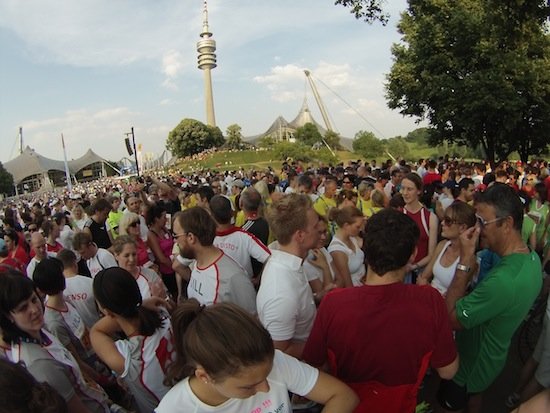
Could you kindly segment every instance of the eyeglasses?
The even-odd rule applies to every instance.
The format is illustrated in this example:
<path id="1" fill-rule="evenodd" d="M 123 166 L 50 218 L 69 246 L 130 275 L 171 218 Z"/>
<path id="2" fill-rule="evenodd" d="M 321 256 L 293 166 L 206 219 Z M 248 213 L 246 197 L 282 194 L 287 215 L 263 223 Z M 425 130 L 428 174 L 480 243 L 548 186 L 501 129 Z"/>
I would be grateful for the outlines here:
<path id="1" fill-rule="evenodd" d="M 459 223 L 458 221 L 449 217 L 444 217 L 442 220 L 442 224 L 446 226 L 451 226 L 451 225 Z"/>
<path id="2" fill-rule="evenodd" d="M 476 214 L 476 218 L 479 225 L 481 229 L 492 223 L 500 221 L 508 217 L 500 217 L 490 220 L 486 220 L 480 216 Z"/>
<path id="3" fill-rule="evenodd" d="M 171 234 L 173 239 L 177 240 L 177 239 L 182 236 L 186 236 L 191 233 L 189 232 L 185 232 L 178 234 L 177 234 L 172 231 Z"/>

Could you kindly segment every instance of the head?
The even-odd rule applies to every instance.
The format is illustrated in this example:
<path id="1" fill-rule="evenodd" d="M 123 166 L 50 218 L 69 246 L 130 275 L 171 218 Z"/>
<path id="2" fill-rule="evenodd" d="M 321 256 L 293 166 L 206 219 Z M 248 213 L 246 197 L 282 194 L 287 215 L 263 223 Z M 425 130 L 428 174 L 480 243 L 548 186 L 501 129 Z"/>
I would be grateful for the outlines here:
<path id="1" fill-rule="evenodd" d="M 216 232 L 216 224 L 214 220 L 204 208 L 200 207 L 193 207 L 175 214 L 173 224 L 173 236 L 179 247 L 181 256 L 188 258 L 195 258 L 195 252 L 198 248 L 203 247 L 212 246 Z"/>
<path id="2" fill-rule="evenodd" d="M 279 200 L 270 205 L 267 211 L 267 220 L 280 245 L 288 245 L 292 242 L 295 242 L 307 249 L 313 248 L 317 243 L 318 239 L 317 223 L 319 219 L 317 214 L 312 207 L 311 200 L 307 195 L 293 193 L 284 196 Z"/>
<path id="3" fill-rule="evenodd" d="M 46 246 L 46 241 L 42 233 L 38 232 L 31 233 L 30 247 L 35 252 L 35 256 L 38 261 L 42 260 L 47 257 Z"/>
<path id="4" fill-rule="evenodd" d="M 35 289 L 33 282 L 24 275 L 15 271 L 8 271 L 0 276 L 0 328 L 2 332 L 4 341 L 8 343 L 13 343 L 21 339 L 36 337 L 39 333 L 44 323 L 43 312 L 43 305 Z"/>
<path id="5" fill-rule="evenodd" d="M 345 190 L 353 190 L 355 183 L 355 177 L 351 175 L 344 175 L 342 182 L 342 189 Z"/>
<path id="6" fill-rule="evenodd" d="M 72 250 L 68 249 L 64 249 L 59 252 L 58 253 L 56 258 L 61 262 L 64 271 L 71 269 L 75 271 L 77 271 L 78 270 L 77 259 L 76 255 Z"/>
<path id="7" fill-rule="evenodd" d="M 313 181 L 310 175 L 304 174 L 298 177 L 298 193 L 309 194 L 313 192 Z"/>
<path id="8" fill-rule="evenodd" d="M 19 241 L 19 237 L 16 231 L 12 229 L 9 229 L 5 231 L 4 236 L 4 240 L 6 244 L 8 251 L 12 251 L 16 249 L 18 247 Z"/>
<path id="9" fill-rule="evenodd" d="M 359 209 L 354 206 L 348 206 L 343 208 L 332 208 L 329 213 L 329 220 L 335 221 L 338 226 L 340 231 L 346 232 L 349 236 L 358 236 L 363 228 L 364 224 L 364 217 L 362 213 Z"/>
<path id="10" fill-rule="evenodd" d="M 384 206 L 385 200 L 385 196 L 383 192 L 377 189 L 376 189 L 371 192 L 371 196 L 372 206 L 378 208 L 383 208 Z"/>
<path id="11" fill-rule="evenodd" d="M 148 309 L 142 306 L 142 297 L 137 283 L 133 276 L 123 268 L 117 267 L 112 267 L 100 271 L 95 277 L 93 281 L 93 288 L 94 296 L 98 304 L 101 311 L 105 316 L 114 318 L 118 317 L 129 320 L 135 319 L 139 319 L 139 332 L 145 336 L 149 336 L 153 334 L 157 328 L 161 327 L 163 322 L 160 314 L 156 311 Z"/>
<path id="12" fill-rule="evenodd" d="M 419 228 L 411 218 L 401 212 L 391 209 L 384 209 L 371 217 L 367 222 L 364 238 L 363 248 L 369 270 L 380 276 L 393 271 L 400 271 L 405 272 L 405 266 L 410 262 L 412 262 L 416 254 L 416 244 L 420 234 Z"/>
<path id="13" fill-rule="evenodd" d="M 469 202 L 473 200 L 475 184 L 472 178 L 462 178 L 458 184 L 458 189 L 459 195 L 465 202 Z"/>
<path id="14" fill-rule="evenodd" d="M 116 212 L 119 210 L 121 203 L 121 198 L 118 196 L 110 196 L 108 200 L 110 203 L 112 207 L 112 211 Z"/>
<path id="15" fill-rule="evenodd" d="M 422 178 L 418 174 L 414 173 L 409 173 L 403 177 L 401 184 L 401 193 L 406 204 L 410 204 L 418 201 L 422 194 L 423 188 Z"/>
<path id="16" fill-rule="evenodd" d="M 140 235 L 140 219 L 138 214 L 132 212 L 128 212 L 123 214 L 119 222 L 119 235 L 130 235 L 135 237 Z"/>
<path id="17" fill-rule="evenodd" d="M 198 188 L 197 189 L 195 194 L 197 201 L 197 205 L 204 208 L 208 208 L 209 204 L 209 202 L 215 194 L 211 187 L 207 185 L 203 185 Z"/>
<path id="18" fill-rule="evenodd" d="M 0 413 L 68 413 L 68 409 L 65 401 L 55 389 L 50 386 L 47 382 L 39 383 L 27 370 L 22 364 L 15 364 L 0 358 Z"/>
<path id="19" fill-rule="evenodd" d="M 237 179 L 232 183 L 231 188 L 231 192 L 233 195 L 237 195 L 240 194 L 243 190 L 245 186 L 244 182 L 241 179 Z"/>
<path id="20" fill-rule="evenodd" d="M 79 232 L 74 235 L 73 242 L 73 249 L 83 258 L 81 259 L 87 260 L 92 258 L 96 255 L 97 251 L 97 246 L 93 242 L 91 237 L 88 233 L 84 232 Z"/>
<path id="21" fill-rule="evenodd" d="M 441 222 L 442 227 L 441 234 L 443 238 L 450 239 L 457 239 L 466 229 L 473 227 L 476 223 L 475 209 L 467 203 L 461 202 L 456 202 L 445 208 L 444 216 Z"/>
<path id="22" fill-rule="evenodd" d="M 158 204 L 152 204 L 147 210 L 145 217 L 145 219 L 147 226 L 157 226 L 164 227 L 166 224 L 166 209 L 162 206 Z"/>
<path id="23" fill-rule="evenodd" d="M 141 199 L 138 198 L 132 195 L 126 198 L 125 203 L 128 210 L 136 214 L 140 214 L 141 203 Z"/>
<path id="24" fill-rule="evenodd" d="M 67 217 L 64 212 L 59 212 L 55 214 L 54 213 L 53 220 L 56 223 L 60 231 L 65 226 L 67 221 Z"/>
<path id="25" fill-rule="evenodd" d="M 396 186 L 400 184 L 403 178 L 403 173 L 399 167 L 395 168 L 391 171 L 391 182 Z"/>
<path id="26" fill-rule="evenodd" d="M 359 185 L 358 186 L 358 192 L 360 197 L 366 201 L 370 200 L 372 190 L 374 189 L 374 183 L 367 181 L 361 181 Z"/>
<path id="27" fill-rule="evenodd" d="M 327 177 L 327 178 L 324 185 L 325 189 L 324 196 L 328 198 L 331 198 L 335 196 L 337 189 L 337 184 L 336 180 L 332 177 Z"/>
<path id="28" fill-rule="evenodd" d="M 327 242 L 328 236 L 328 221 L 326 217 L 319 215 L 319 220 L 317 226 L 319 234 L 319 237 L 317 245 L 315 248 L 321 248 L 325 246 Z"/>
<path id="29" fill-rule="evenodd" d="M 233 217 L 233 212 L 230 200 L 226 197 L 222 195 L 215 195 L 209 202 L 210 209 L 212 216 L 219 225 L 226 225 L 230 224 Z"/>
<path id="30" fill-rule="evenodd" d="M 72 209 L 71 212 L 75 219 L 79 220 L 83 218 L 85 214 L 84 209 L 80 203 L 75 203 L 75 204 Z"/>
<path id="31" fill-rule="evenodd" d="M 495 183 L 485 191 L 476 195 L 475 200 L 475 207 L 479 225 L 481 230 L 480 235 L 482 240 L 487 247 L 495 252 L 499 253 L 502 245 L 507 242 L 513 237 L 520 238 L 523 221 L 523 206 L 521 201 L 513 188 L 505 184 Z"/>
<path id="32" fill-rule="evenodd" d="M 342 189 L 338 194 L 336 200 L 336 201 L 338 208 L 343 208 L 349 206 L 356 206 L 357 202 L 357 194 L 355 191 L 348 189 Z"/>
<path id="33" fill-rule="evenodd" d="M 98 198 L 90 207 L 90 213 L 98 223 L 103 223 L 107 220 L 109 213 L 112 209 L 111 203 L 107 200 L 103 198 Z"/>
<path id="34" fill-rule="evenodd" d="M 48 258 L 39 262 L 36 266 L 32 276 L 36 288 L 44 295 L 54 296 L 63 292 L 65 288 L 65 278 L 63 274 L 63 266 L 61 262 L 55 258 Z"/>
<path id="35" fill-rule="evenodd" d="M 221 395 L 228 398 L 248 398 L 259 392 L 266 392 L 270 389 L 266 379 L 272 368 L 274 349 L 270 335 L 258 320 L 237 306 L 229 303 L 216 304 L 206 307 L 201 305 L 193 298 L 180 305 L 172 315 L 172 321 L 177 359 L 169 371 L 168 380 L 180 380 L 185 377 L 195 375 L 201 382 L 205 382 Z"/>
<path id="36" fill-rule="evenodd" d="M 534 194 L 535 198 L 539 200 L 541 202 L 546 202 L 547 200 L 547 192 L 546 185 L 542 182 L 538 182 L 540 183 L 535 184 L 534 190 L 535 190 Z"/>
<path id="37" fill-rule="evenodd" d="M 42 224 L 41 229 L 43 234 L 46 239 L 49 239 L 54 240 L 59 237 L 60 231 L 59 227 L 55 221 L 45 220 Z"/>
<path id="38" fill-rule="evenodd" d="M 121 235 L 114 240 L 113 245 L 113 252 L 119 266 L 132 273 L 137 267 L 137 248 L 135 238 L 129 235 Z"/>
<path id="39" fill-rule="evenodd" d="M 259 210 L 262 204 L 262 198 L 259 192 L 255 188 L 251 187 L 245 191 L 241 194 L 240 199 L 240 206 L 243 211 L 248 213 L 260 211 Z"/>

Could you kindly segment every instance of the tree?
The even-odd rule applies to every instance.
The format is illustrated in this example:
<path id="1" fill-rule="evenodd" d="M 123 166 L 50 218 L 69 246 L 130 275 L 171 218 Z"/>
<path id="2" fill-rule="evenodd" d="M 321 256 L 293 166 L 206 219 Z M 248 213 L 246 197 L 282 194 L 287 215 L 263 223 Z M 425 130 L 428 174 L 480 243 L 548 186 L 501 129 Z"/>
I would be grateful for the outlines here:
<path id="1" fill-rule="evenodd" d="M 418 145 L 425 145 L 428 143 L 429 133 L 428 128 L 422 127 L 423 128 L 418 128 L 410 132 L 406 135 L 405 140 L 410 143 L 415 143 Z"/>
<path id="2" fill-rule="evenodd" d="M 460 0 L 447 2 L 436 0 L 410 0 L 408 10 L 404 13 L 398 26 L 403 42 L 392 47 L 394 63 L 387 78 L 386 90 L 389 108 L 399 109 L 402 114 L 426 119 L 430 122 L 429 141 L 432 145 L 448 142 L 475 148 L 481 144 L 487 158 L 492 162 L 506 158 L 517 149 L 525 162 L 529 155 L 540 154 L 547 146 L 550 127 L 550 40 L 543 27 L 550 10 L 543 0 L 505 2 L 494 0 Z"/>
<path id="3" fill-rule="evenodd" d="M 399 157 L 404 158 L 408 157 L 410 154 L 410 149 L 407 143 L 403 137 L 397 136 L 399 137 L 390 138 L 384 141 L 385 145 L 388 152 L 395 158 Z"/>
<path id="4" fill-rule="evenodd" d="M 322 135 L 314 124 L 310 123 L 306 123 L 304 126 L 297 128 L 294 134 L 296 141 L 304 144 L 311 147 L 317 143 L 322 141 Z"/>
<path id="5" fill-rule="evenodd" d="M 227 135 L 225 146 L 230 149 L 241 149 L 243 145 L 243 136 L 241 132 L 241 127 L 237 124 L 233 124 L 228 126 L 226 132 L 226 137 Z"/>
<path id="6" fill-rule="evenodd" d="M 335 0 L 336 5 L 341 5 L 345 7 L 351 8 L 351 13 L 355 15 L 356 19 L 362 19 L 369 23 L 376 21 L 380 21 L 383 25 L 387 24 L 389 18 L 388 14 L 383 12 L 382 7 L 383 0 Z"/>
<path id="7" fill-rule="evenodd" d="M 6 170 L 1 162 L 0 163 L 0 194 L 9 194 L 9 195 L 13 194 L 14 190 L 14 180 L 12 175 Z"/>
<path id="8" fill-rule="evenodd" d="M 294 143 L 286 142 L 279 142 L 274 145 L 273 149 L 273 153 L 275 158 L 283 161 L 289 159 L 289 158 L 295 161 L 299 161 L 308 162 L 312 159 L 312 152 L 311 148 L 299 142 Z"/>
<path id="9" fill-rule="evenodd" d="M 218 127 L 212 127 L 204 124 L 198 120 L 190 119 L 183 119 L 169 134 L 167 139 L 166 146 L 173 154 L 179 157 L 188 156 L 202 152 L 207 149 L 223 145 L 224 141 L 223 135 L 221 131 Z"/>
<path id="10" fill-rule="evenodd" d="M 324 139 L 327 145 L 331 148 L 335 150 L 341 149 L 340 140 L 340 135 L 337 133 L 333 131 L 327 131 L 325 134 Z"/>
<path id="11" fill-rule="evenodd" d="M 380 156 L 384 154 L 385 149 L 384 142 L 380 140 L 371 132 L 364 131 L 360 131 L 355 135 L 352 147 L 354 152 L 355 152 L 366 158 L 372 159 Z"/>

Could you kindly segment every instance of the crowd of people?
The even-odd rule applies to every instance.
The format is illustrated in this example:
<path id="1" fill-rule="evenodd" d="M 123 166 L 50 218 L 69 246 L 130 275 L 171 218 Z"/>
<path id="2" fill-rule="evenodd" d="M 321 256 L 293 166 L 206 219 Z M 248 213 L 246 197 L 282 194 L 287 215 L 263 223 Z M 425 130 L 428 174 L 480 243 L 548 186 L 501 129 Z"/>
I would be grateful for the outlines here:
<path id="1" fill-rule="evenodd" d="M 547 161 L 505 162 L 495 166 L 442 157 L 437 160 L 366 162 L 360 160 L 332 166 L 284 162 L 281 170 L 219 172 L 211 170 L 115 180 L 109 178 L 77 186 L 70 192 L 29 194 L 4 202 L 0 243 L 0 378 L 8 375 L 25 386 L 24 391 L 8 380 L 0 380 L 2 403 L 11 412 L 65 411 L 72 412 L 285 412 L 320 408 L 327 412 L 415 412 L 418 391 L 427 374 L 439 376 L 435 411 L 481 412 L 483 395 L 505 367 L 512 337 L 537 300 L 547 299 L 546 275 L 550 273 L 550 170 Z M 535 412 L 550 401 L 550 307 L 538 343 L 505 404 L 511 409 Z"/>

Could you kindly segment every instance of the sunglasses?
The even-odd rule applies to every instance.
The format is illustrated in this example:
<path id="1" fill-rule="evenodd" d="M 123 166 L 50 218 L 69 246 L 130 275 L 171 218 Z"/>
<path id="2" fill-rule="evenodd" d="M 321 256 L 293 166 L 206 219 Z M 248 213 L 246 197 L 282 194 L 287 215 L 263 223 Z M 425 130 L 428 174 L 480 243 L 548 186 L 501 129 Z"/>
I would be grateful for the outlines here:
<path id="1" fill-rule="evenodd" d="M 506 218 L 507 217 L 500 217 L 490 220 L 486 220 L 480 216 L 476 214 L 476 216 L 477 222 L 482 229 L 488 225 L 492 223 L 500 221 Z"/>
<path id="2" fill-rule="evenodd" d="M 450 226 L 454 224 L 458 224 L 459 222 L 456 220 L 449 217 L 444 217 L 441 222 L 442 222 L 442 224 L 446 226 Z"/>

